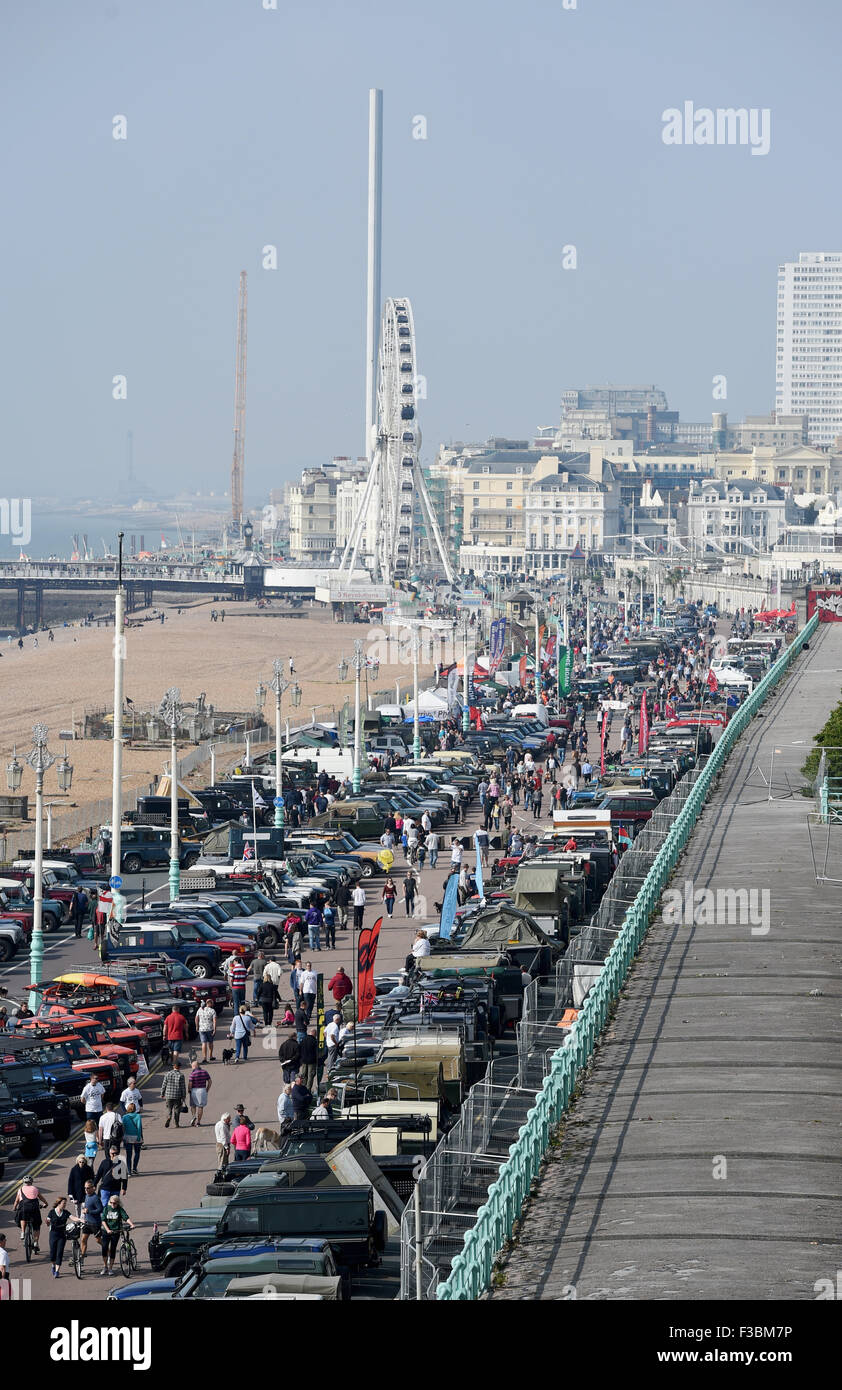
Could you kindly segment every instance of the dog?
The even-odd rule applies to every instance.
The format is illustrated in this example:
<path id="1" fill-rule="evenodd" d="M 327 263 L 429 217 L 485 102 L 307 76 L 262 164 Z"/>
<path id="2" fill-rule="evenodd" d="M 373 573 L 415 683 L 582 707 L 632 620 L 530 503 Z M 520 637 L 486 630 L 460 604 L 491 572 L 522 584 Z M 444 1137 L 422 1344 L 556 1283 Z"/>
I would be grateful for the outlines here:
<path id="1" fill-rule="evenodd" d="M 161 1048 L 160 1055 L 160 1059 L 163 1064 L 166 1064 L 170 1059 L 170 1050 L 166 1043 L 164 1043 Z"/>
<path id="2" fill-rule="evenodd" d="M 234 1056 L 235 1049 L 231 1048 L 224 1048 L 222 1051 L 222 1061 L 224 1065 L 230 1064 Z"/>
<path id="3" fill-rule="evenodd" d="M 259 1126 L 255 1133 L 254 1146 L 253 1144 L 254 1151 L 265 1149 L 278 1149 L 280 1146 L 280 1134 L 268 1127 L 264 1126 Z"/>

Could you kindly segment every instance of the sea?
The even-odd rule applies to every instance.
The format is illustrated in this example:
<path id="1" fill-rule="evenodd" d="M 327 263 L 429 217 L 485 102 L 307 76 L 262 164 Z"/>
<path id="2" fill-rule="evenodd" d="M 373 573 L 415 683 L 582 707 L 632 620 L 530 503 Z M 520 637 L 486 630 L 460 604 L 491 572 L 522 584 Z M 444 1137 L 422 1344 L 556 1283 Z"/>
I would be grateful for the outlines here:
<path id="1" fill-rule="evenodd" d="M 0 562 L 19 559 L 21 553 L 33 561 L 56 557 L 69 561 L 75 550 L 81 559 L 84 555 L 85 536 L 89 558 L 101 558 L 106 554 L 117 554 L 118 532 L 124 532 L 124 558 L 143 551 L 156 552 L 181 548 L 178 526 L 173 515 L 158 514 L 151 517 L 134 512 L 80 515 L 72 511 L 41 511 L 35 501 L 31 514 L 31 537 L 24 546 L 8 534 L 0 533 Z M 188 552 L 193 542 L 193 534 L 188 517 L 181 517 L 181 536 Z M 210 537 L 207 525 L 194 533 L 196 546 Z"/>

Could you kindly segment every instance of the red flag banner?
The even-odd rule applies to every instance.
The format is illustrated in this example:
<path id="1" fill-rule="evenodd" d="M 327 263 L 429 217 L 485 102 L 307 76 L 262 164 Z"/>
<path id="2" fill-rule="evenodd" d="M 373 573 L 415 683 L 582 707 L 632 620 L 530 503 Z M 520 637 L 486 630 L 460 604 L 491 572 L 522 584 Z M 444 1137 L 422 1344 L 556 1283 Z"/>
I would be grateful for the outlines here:
<path id="1" fill-rule="evenodd" d="M 718 690 L 719 686 L 718 680 L 713 670 L 709 670 L 707 677 L 707 684 L 710 691 L 714 693 Z"/>
<path id="2" fill-rule="evenodd" d="M 646 754 L 648 749 L 649 735 L 649 722 L 646 697 L 646 693 L 644 692 L 641 699 L 638 752 L 641 756 Z"/>
<path id="3" fill-rule="evenodd" d="M 382 921 L 381 917 L 376 920 L 371 928 L 365 928 L 360 931 L 358 941 L 358 984 L 357 1015 L 360 1023 L 370 1015 L 376 995 L 374 980 L 374 966 Z"/>

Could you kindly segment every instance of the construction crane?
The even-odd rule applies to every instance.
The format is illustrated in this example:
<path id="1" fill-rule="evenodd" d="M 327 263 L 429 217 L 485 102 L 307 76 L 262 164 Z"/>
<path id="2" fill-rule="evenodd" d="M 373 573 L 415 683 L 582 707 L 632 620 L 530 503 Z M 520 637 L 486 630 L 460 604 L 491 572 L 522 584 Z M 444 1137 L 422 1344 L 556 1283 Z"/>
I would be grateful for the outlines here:
<path id="1" fill-rule="evenodd" d="M 234 443 L 231 476 L 231 494 L 232 520 L 238 534 L 243 520 L 243 491 L 246 391 L 247 337 L 247 271 L 241 271 L 239 284 L 234 415 Z"/>

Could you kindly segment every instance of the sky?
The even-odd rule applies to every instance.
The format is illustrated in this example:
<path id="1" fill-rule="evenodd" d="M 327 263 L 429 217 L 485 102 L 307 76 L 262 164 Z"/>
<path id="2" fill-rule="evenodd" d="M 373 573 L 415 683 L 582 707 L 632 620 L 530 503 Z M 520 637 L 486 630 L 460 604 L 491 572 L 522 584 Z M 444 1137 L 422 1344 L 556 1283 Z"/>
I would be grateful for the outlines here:
<path id="1" fill-rule="evenodd" d="M 841 250 L 837 75 L 842 13 L 835 0 L 574 0 L 481 0 L 276 0 L 166 0 L 4 0 L 0 9 L 0 96 L 4 213 L 0 227 L 0 399 L 3 413 L 2 490 L 8 495 L 112 498 L 126 470 L 127 434 L 133 432 L 135 473 L 161 492 L 227 490 L 231 465 L 237 289 L 240 270 L 249 272 L 249 318 L 245 496 L 255 506 L 305 467 L 363 450 L 368 89 L 382 87 L 384 107 L 383 296 L 410 297 L 427 396 L 419 411 L 425 462 L 443 441 L 532 436 L 538 425 L 557 425 L 563 388 L 605 383 L 658 384 L 685 420 L 705 420 L 724 407 L 732 420 L 773 408 L 776 267 L 802 250 Z M 740 145 L 665 145 L 663 112 L 685 104 L 769 109 L 769 154 Z M 277 269 L 263 269 L 265 246 L 277 247 Z M 713 378 L 726 377 L 726 400 L 713 399 Z M 126 139 L 113 139 L 117 116 L 126 117 Z M 112 395 L 118 376 L 126 377 L 125 400 Z"/>

